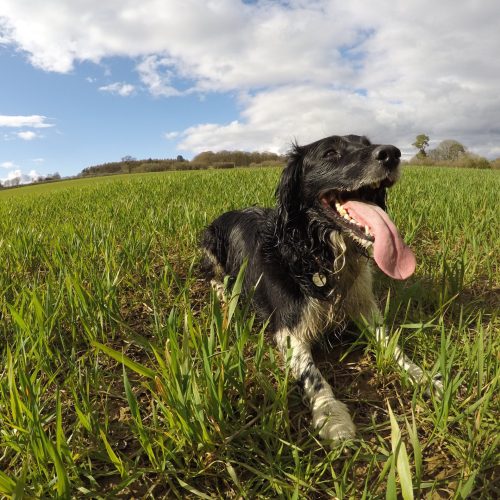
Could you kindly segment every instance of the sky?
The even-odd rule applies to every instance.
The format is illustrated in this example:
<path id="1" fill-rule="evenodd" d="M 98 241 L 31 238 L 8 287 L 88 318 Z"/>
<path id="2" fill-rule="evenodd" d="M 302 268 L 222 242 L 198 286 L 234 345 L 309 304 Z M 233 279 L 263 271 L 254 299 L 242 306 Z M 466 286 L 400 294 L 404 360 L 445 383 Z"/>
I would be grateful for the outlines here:
<path id="1" fill-rule="evenodd" d="M 443 139 L 457 139 L 473 152 L 492 159 L 500 156 L 500 28 L 500 3 L 496 0 L 348 0 L 105 0 L 2 0 L 0 7 L 0 182 L 20 175 L 25 180 L 56 172 L 64 176 L 75 175 L 85 167 L 131 156 L 137 158 L 172 158 L 180 154 L 189 159 L 201 151 L 231 149 L 285 153 L 295 139 L 301 145 L 332 134 L 365 134 L 374 142 L 398 145 L 407 159 L 417 151 L 411 144 L 419 133 L 429 134 L 433 148 Z"/>

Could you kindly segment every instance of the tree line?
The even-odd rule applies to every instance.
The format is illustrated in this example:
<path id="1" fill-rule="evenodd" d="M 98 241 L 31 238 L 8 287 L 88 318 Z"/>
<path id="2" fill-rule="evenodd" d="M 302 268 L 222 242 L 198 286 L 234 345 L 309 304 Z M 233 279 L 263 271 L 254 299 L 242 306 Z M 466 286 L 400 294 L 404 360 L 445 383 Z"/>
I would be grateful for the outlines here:
<path id="1" fill-rule="evenodd" d="M 216 152 L 210 151 L 205 151 L 197 155 L 191 160 L 184 159 L 182 155 L 178 155 L 175 159 L 154 159 L 138 160 L 130 156 L 125 156 L 120 161 L 101 164 L 84 168 L 78 175 L 79 177 L 128 173 L 158 172 L 176 170 L 195 170 L 213 168 L 231 168 L 251 166 L 265 166 L 282 165 L 285 161 L 285 157 L 275 153 L 267 152 L 223 151 Z"/>
<path id="2" fill-rule="evenodd" d="M 442 141 L 433 149 L 429 149 L 430 137 L 426 134 L 419 134 L 412 145 L 418 150 L 417 154 L 407 163 L 413 164 L 428 165 L 438 165 L 468 168 L 477 168 L 481 169 L 500 168 L 500 159 L 491 161 L 481 156 L 471 152 L 459 141 L 452 139 L 447 139 Z"/>
<path id="3" fill-rule="evenodd" d="M 217 152 L 207 151 L 199 153 L 191 160 L 187 160 L 181 155 L 168 159 L 150 159 L 138 160 L 131 156 L 124 156 L 120 161 L 110 162 L 84 168 L 76 177 L 80 177 L 132 173 L 155 172 L 178 170 L 196 170 L 214 168 L 232 168 L 254 166 L 282 166 L 286 161 L 286 156 L 268 152 L 249 152 L 237 150 L 232 151 L 225 150 Z M 417 154 L 406 163 L 420 165 L 438 165 L 469 168 L 494 169 L 500 169 L 500 158 L 491 161 L 471 152 L 460 142 L 452 139 L 443 140 L 433 149 L 429 149 L 430 139 L 427 134 L 419 134 L 412 145 L 418 150 Z M 0 182 L 0 188 L 14 187 L 29 182 L 48 182 L 62 179 L 58 172 L 34 179 L 24 179 L 22 176 Z"/>

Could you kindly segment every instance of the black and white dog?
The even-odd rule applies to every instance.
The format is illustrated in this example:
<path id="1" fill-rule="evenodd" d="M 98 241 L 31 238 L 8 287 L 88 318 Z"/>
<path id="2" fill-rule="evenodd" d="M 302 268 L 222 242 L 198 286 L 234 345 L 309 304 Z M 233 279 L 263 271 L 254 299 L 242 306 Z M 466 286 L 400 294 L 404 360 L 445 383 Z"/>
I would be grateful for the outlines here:
<path id="1" fill-rule="evenodd" d="M 366 137 L 349 135 L 328 137 L 305 146 L 294 145 L 276 191 L 277 205 L 274 209 L 255 207 L 224 213 L 205 229 L 202 241 L 204 253 L 201 266 L 208 280 L 220 290 L 225 275 L 234 280 L 244 261 L 249 259 L 243 286 L 247 292 L 254 288 L 252 298 L 262 320 L 268 320 L 279 347 L 285 356 L 291 347 L 291 371 L 301 384 L 312 411 L 313 424 L 324 439 L 337 440 L 354 437 L 355 428 L 346 406 L 335 398 L 331 388 L 315 365 L 310 347 L 328 331 L 343 325 L 349 320 L 374 326 L 377 339 L 385 346 L 389 339 L 381 326 L 382 320 L 372 289 L 371 257 L 383 272 L 396 279 L 405 279 L 415 271 L 415 256 L 402 240 L 394 224 L 385 212 L 386 189 L 392 186 L 399 177 L 400 150 L 391 145 L 373 145 Z M 423 371 L 396 348 L 396 360 L 414 381 L 424 381 Z M 434 384 L 439 391 L 441 383 L 437 379 Z"/>

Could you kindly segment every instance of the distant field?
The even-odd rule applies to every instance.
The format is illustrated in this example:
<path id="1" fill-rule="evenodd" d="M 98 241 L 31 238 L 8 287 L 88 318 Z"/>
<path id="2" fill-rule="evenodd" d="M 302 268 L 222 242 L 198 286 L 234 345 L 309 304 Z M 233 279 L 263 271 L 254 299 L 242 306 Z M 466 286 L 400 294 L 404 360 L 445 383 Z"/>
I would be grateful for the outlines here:
<path id="1" fill-rule="evenodd" d="M 399 184 L 390 191 L 389 211 L 418 257 L 417 273 L 404 284 L 381 278 L 378 292 L 388 325 L 409 355 L 432 373 L 438 370 L 444 375 L 445 393 L 442 401 L 426 397 L 422 388 L 414 388 L 367 335 L 351 349 L 343 345 L 320 364 L 340 399 L 348 404 L 358 428 L 358 438 L 345 449 L 332 449 L 317 440 L 295 382 L 284 373 L 283 364 L 245 304 L 232 300 L 229 307 L 222 307 L 196 274 L 197 238 L 203 226 L 223 211 L 253 204 L 272 205 L 278 169 L 246 169 L 116 176 L 72 181 L 0 191 L 0 494 L 16 498 L 93 497 L 370 498 L 404 494 L 404 498 L 496 498 L 500 496 L 499 462 L 500 258 L 500 171 L 407 167 Z"/>

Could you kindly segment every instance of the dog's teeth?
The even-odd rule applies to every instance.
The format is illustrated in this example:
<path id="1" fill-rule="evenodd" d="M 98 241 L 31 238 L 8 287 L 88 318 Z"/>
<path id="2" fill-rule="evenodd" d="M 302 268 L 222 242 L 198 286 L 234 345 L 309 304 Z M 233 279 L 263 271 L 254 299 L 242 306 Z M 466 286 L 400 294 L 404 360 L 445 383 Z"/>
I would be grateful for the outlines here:
<path id="1" fill-rule="evenodd" d="M 366 224 L 364 227 L 365 234 L 370 235 L 369 228 Z"/>
<path id="2" fill-rule="evenodd" d="M 337 210 L 340 215 L 345 216 L 347 215 L 347 211 L 338 203 L 335 204 Z"/>

